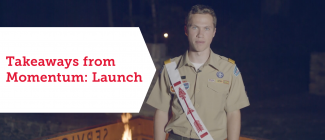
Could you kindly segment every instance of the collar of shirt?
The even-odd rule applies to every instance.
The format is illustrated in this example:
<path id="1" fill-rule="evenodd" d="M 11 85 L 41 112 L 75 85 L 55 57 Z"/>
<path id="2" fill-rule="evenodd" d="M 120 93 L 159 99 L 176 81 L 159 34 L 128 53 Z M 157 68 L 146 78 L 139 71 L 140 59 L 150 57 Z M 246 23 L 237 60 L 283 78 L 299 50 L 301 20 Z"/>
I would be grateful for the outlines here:
<path id="1" fill-rule="evenodd" d="M 203 66 L 204 67 L 208 65 L 214 68 L 215 69 L 220 70 L 218 69 L 219 65 L 218 63 L 220 59 L 221 59 L 219 55 L 215 54 L 210 48 L 210 52 L 208 60 L 207 60 Z M 183 55 L 182 56 L 177 66 L 177 70 L 178 69 L 184 66 L 190 66 L 194 67 L 192 63 L 190 63 L 190 61 L 188 57 L 188 51 L 185 51 L 187 52 Z"/>

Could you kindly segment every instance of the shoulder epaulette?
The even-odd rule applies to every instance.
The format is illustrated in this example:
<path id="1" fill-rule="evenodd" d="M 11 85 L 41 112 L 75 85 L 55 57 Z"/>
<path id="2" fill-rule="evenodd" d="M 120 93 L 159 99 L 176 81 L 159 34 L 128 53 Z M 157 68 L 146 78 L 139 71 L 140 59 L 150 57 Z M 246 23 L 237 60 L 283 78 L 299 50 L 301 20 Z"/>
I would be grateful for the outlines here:
<path id="1" fill-rule="evenodd" d="M 235 61 L 229 58 L 228 61 L 229 62 L 233 64 L 235 64 Z"/>
<path id="2" fill-rule="evenodd" d="M 165 60 L 164 63 L 165 65 L 169 63 L 171 63 L 171 59 L 167 59 L 169 60 Z"/>
<path id="3" fill-rule="evenodd" d="M 228 61 L 230 63 L 235 64 L 235 61 L 229 58 L 222 56 L 220 56 L 223 60 Z"/>

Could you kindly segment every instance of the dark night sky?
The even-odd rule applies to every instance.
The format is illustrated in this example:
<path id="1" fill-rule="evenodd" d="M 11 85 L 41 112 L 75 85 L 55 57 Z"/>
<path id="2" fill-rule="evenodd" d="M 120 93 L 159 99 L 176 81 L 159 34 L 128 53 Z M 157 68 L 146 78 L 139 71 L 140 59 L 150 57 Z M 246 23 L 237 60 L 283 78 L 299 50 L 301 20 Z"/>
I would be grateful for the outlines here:
<path id="1" fill-rule="evenodd" d="M 304 93 L 308 92 L 309 76 L 309 61 L 311 52 L 325 52 L 324 41 L 324 12 L 321 1 L 294 0 L 256 0 L 252 1 L 232 0 L 225 1 L 209 0 L 204 1 L 190 0 L 156 0 L 157 16 L 157 32 L 159 36 L 158 43 L 167 43 L 168 49 L 168 55 L 172 57 L 182 54 L 187 48 L 187 40 L 183 30 L 185 16 L 188 10 L 195 4 L 205 4 L 211 6 L 215 11 L 218 18 L 217 32 L 211 47 L 214 52 L 234 59 L 241 70 L 244 77 L 248 93 L 252 95 L 261 95 L 290 93 L 291 94 Z M 0 26 L 7 27 L 108 27 L 108 11 L 107 0 L 88 1 L 82 0 L 72 0 L 68 1 L 58 0 L 45 0 L 21 1 L 1 0 L 1 5 Z M 134 25 L 140 28 L 146 42 L 149 43 L 153 42 L 153 22 L 151 14 L 150 0 L 133 0 L 133 17 Z M 129 21 L 128 10 L 129 5 L 128 0 L 112 0 L 112 7 L 114 26 L 119 27 L 127 27 L 131 25 Z M 167 41 L 163 38 L 163 32 L 169 32 L 169 37 Z"/>

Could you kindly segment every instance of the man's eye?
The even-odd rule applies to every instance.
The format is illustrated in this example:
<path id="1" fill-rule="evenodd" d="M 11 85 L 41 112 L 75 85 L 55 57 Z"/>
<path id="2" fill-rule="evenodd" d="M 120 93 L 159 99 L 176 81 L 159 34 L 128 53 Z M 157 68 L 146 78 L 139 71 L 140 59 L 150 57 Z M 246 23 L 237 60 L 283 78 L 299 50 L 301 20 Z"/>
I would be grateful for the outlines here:
<path id="1" fill-rule="evenodd" d="M 197 27 L 193 27 L 193 29 L 197 29 Z"/>
<path id="2" fill-rule="evenodd" d="M 210 28 L 205 28 L 206 30 L 210 30 Z"/>

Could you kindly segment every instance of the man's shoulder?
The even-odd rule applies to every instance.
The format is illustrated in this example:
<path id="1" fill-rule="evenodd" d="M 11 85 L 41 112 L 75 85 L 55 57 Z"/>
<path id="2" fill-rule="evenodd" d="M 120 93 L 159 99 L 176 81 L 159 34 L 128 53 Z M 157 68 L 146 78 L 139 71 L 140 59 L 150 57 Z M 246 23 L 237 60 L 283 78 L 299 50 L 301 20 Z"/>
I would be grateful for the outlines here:
<path id="1" fill-rule="evenodd" d="M 169 58 L 163 61 L 165 62 L 163 63 L 161 69 L 160 70 L 160 74 L 163 74 L 165 70 L 164 67 L 165 67 L 165 63 L 172 62 L 176 62 L 177 64 L 180 60 L 182 56 L 181 54 L 180 56 L 172 58 Z"/>
<path id="2" fill-rule="evenodd" d="M 172 58 L 170 58 L 172 62 L 173 61 L 177 63 L 180 61 L 183 56 L 184 55 L 182 55 Z"/>
<path id="3" fill-rule="evenodd" d="M 219 58 L 219 65 L 225 69 L 230 69 L 234 67 L 236 66 L 234 65 L 236 65 L 234 60 L 230 58 L 223 56 L 219 55 L 215 55 Z"/>
<path id="4" fill-rule="evenodd" d="M 233 74 L 236 78 L 240 73 L 238 68 L 233 59 L 225 57 L 226 56 L 220 56 L 219 54 L 220 59 L 221 57 L 219 65 L 222 67 L 225 72 L 233 73 Z"/>
<path id="5" fill-rule="evenodd" d="M 182 55 L 175 57 L 166 59 L 165 61 L 164 59 L 164 64 L 163 64 L 164 66 L 167 61 L 167 63 L 170 62 L 176 62 L 174 63 L 178 64 L 182 57 Z"/>
<path id="6" fill-rule="evenodd" d="M 226 64 L 230 64 L 235 65 L 235 61 L 232 59 L 224 56 L 218 55 L 217 56 L 221 58 L 219 59 L 223 62 L 226 62 Z"/>

